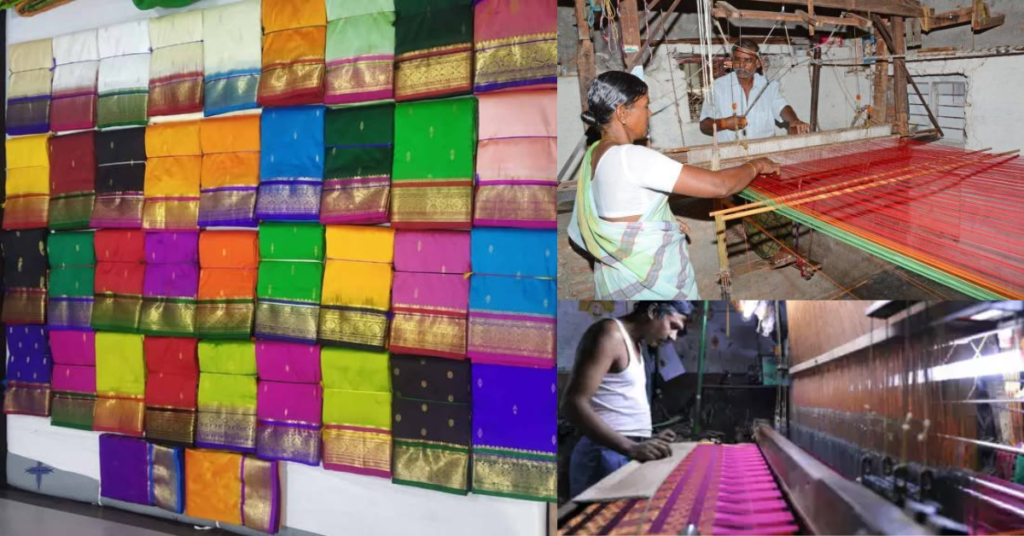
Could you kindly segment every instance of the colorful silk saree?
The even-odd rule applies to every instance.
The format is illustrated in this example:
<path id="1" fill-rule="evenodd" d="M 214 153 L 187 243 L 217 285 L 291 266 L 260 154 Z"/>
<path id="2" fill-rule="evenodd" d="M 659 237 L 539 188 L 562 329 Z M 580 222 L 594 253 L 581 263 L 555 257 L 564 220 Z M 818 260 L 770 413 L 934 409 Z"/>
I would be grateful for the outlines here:
<path id="1" fill-rule="evenodd" d="M 472 0 L 395 0 L 396 19 L 395 28 L 395 100 L 400 101 L 434 98 L 469 92 L 472 88 L 473 13 Z"/>
<path id="2" fill-rule="evenodd" d="M 50 119 L 52 70 L 53 66 L 53 48 L 51 38 L 9 45 L 8 54 L 8 68 L 11 72 L 7 89 L 6 131 L 9 136 L 15 136 L 45 133 L 49 131 Z"/>
<path id="3" fill-rule="evenodd" d="M 144 432 L 146 377 L 146 367 L 143 346 L 143 335 L 103 332 L 96 332 L 96 382 L 97 398 L 94 415 L 93 430 L 117 433 L 141 437 Z"/>
<path id="4" fill-rule="evenodd" d="M 146 233 L 146 263 L 142 307 L 140 317 L 140 331 L 148 335 L 182 336 L 187 337 L 195 334 L 195 322 L 199 281 L 198 250 L 199 232 L 169 232 L 165 233 Z"/>
<path id="5" fill-rule="evenodd" d="M 326 104 L 350 104 L 393 99 L 393 80 L 395 41 L 395 25 L 394 0 L 377 0 L 358 2 L 343 0 L 328 0 L 327 5 L 326 61 L 327 69 L 324 100 Z"/>
<path id="6" fill-rule="evenodd" d="M 45 229 L 36 229 L 21 231 L 7 231 L 2 234 L 2 247 L 4 262 L 4 295 L 0 322 L 9 325 L 32 324 L 40 325 L 45 323 L 47 296 L 47 275 L 46 271 L 48 259 L 46 244 L 48 233 Z"/>
<path id="7" fill-rule="evenodd" d="M 94 299 L 95 258 L 94 251 L 94 233 L 90 231 L 55 233 L 49 236 L 48 247 L 50 269 L 47 314 L 48 326 L 53 330 L 89 330 Z"/>
<path id="8" fill-rule="evenodd" d="M 472 265 L 475 274 L 497 275 L 526 277 L 557 278 L 557 237 L 555 231 L 537 230 L 476 228 L 472 232 Z"/>
<path id="9" fill-rule="evenodd" d="M 231 339 L 247 339 L 251 338 L 255 309 L 255 293 L 259 260 L 257 233 L 252 231 L 206 231 L 200 234 L 199 247 L 200 274 L 196 320 L 196 330 L 198 335 L 204 338 Z"/>
<path id="10" fill-rule="evenodd" d="M 273 534 L 277 533 L 280 527 L 281 491 L 278 462 L 261 460 L 255 457 L 235 453 L 186 448 L 185 457 L 187 469 L 185 479 L 185 512 L 187 516 L 247 527 L 256 530 Z"/>
<path id="11" fill-rule="evenodd" d="M 89 228 L 95 197 L 96 168 L 95 149 L 95 135 L 92 131 L 49 138 L 49 159 L 51 190 L 49 203 L 50 228 L 56 230 L 80 229 Z"/>
<path id="12" fill-rule="evenodd" d="M 324 171 L 324 132 L 325 110 L 321 105 L 267 110 L 262 115 L 261 126 L 260 183 L 255 215 L 263 221 L 318 221 Z"/>
<path id="13" fill-rule="evenodd" d="M 260 117 L 256 115 L 207 119 L 200 123 L 201 148 L 203 154 L 198 222 L 201 227 L 227 226 L 240 227 L 256 227 L 255 213 L 257 189 L 259 183 L 260 139 Z"/>
<path id="14" fill-rule="evenodd" d="M 97 330 L 133 332 L 138 330 L 141 310 L 145 275 L 145 233 L 137 230 L 98 230 L 94 236 L 94 244 L 97 261 L 95 272 L 95 296 L 90 326 Z"/>
<path id="15" fill-rule="evenodd" d="M 320 464 L 320 440 L 322 401 L 322 387 L 318 384 L 292 383 L 260 380 L 258 396 L 257 455 L 262 459 L 293 461 L 316 466 Z"/>
<path id="16" fill-rule="evenodd" d="M 200 126 L 198 121 L 151 125 L 146 128 L 146 148 L 147 160 L 144 195 L 143 229 L 198 230 L 198 220 L 202 163 L 202 153 L 200 139 Z"/>
<path id="17" fill-rule="evenodd" d="M 448 274 L 467 274 L 471 272 L 470 241 L 470 233 L 461 231 L 438 231 L 398 230 L 395 235 L 395 249 L 394 262 L 396 271 Z"/>
<path id="18" fill-rule="evenodd" d="M 474 226 L 552 229 L 556 228 L 557 96 L 555 90 L 490 94 L 479 96 L 480 122 L 479 143 L 477 151 Z"/>
<path id="19" fill-rule="evenodd" d="M 326 30 L 326 8 L 324 2 L 295 2 L 291 0 L 262 0 L 263 40 L 262 73 L 259 84 L 258 103 L 265 107 L 323 103 L 323 85 L 325 66 Z"/>
<path id="20" fill-rule="evenodd" d="M 474 364 L 472 368 L 473 410 L 473 454 L 472 493 L 502 496 L 511 498 L 551 502 L 557 501 L 557 422 L 551 418 L 557 411 L 556 370 Z"/>
<path id="21" fill-rule="evenodd" d="M 320 223 L 377 224 L 387 222 L 391 174 L 394 146 L 394 104 L 381 104 L 348 108 L 326 110 L 325 137 L 326 149 L 323 194 L 320 206 Z"/>
<path id="22" fill-rule="evenodd" d="M 327 260 L 324 270 L 322 300 L 319 317 L 319 341 L 324 344 L 350 345 L 370 349 L 386 349 L 389 322 L 388 315 L 391 294 L 394 230 L 385 227 L 327 226 Z"/>
<path id="23" fill-rule="evenodd" d="M 472 183 L 476 137 L 476 100 L 472 97 L 454 99 L 398 104 L 395 113 L 395 148 L 392 180 L 391 225 L 397 228 L 469 228 L 471 224 L 472 200 Z"/>
<path id="24" fill-rule="evenodd" d="M 203 39 L 203 12 L 192 11 L 151 19 L 149 26 L 150 41 L 152 48 L 150 63 L 149 96 L 148 113 L 149 117 L 195 113 L 203 110 L 204 60 Z"/>
<path id="25" fill-rule="evenodd" d="M 325 469 L 386 478 L 391 478 L 392 445 L 391 404 L 392 400 L 388 353 L 344 348 L 323 348 L 321 358 L 324 393 L 323 418 L 323 457 Z"/>
<path id="26" fill-rule="evenodd" d="M 52 387 L 53 391 L 51 421 L 51 425 L 84 430 L 92 430 L 96 398 L 95 343 L 95 333 L 91 331 L 55 331 L 51 329 L 49 333 L 50 345 L 54 363 Z"/>
<path id="27" fill-rule="evenodd" d="M 144 348 L 147 372 L 145 400 L 146 404 L 145 429 L 147 438 L 191 445 L 194 441 L 197 416 L 197 394 L 199 375 L 197 356 L 197 339 L 187 338 L 145 337 Z"/>
<path id="28" fill-rule="evenodd" d="M 504 0 L 475 0 L 474 5 L 474 92 L 479 93 L 492 91 L 547 88 L 554 89 L 556 85 L 557 47 L 557 28 L 556 11 L 547 0 L 519 0 L 511 2 Z"/>
<path id="29" fill-rule="evenodd" d="M 257 302 L 254 333 L 260 338 L 312 344 L 316 343 L 324 267 L 324 227 L 318 224 L 303 223 L 299 224 L 265 223 L 260 225 L 259 237 L 261 258 L 257 283 Z"/>
<path id="30" fill-rule="evenodd" d="M 4 399 L 4 413 L 47 417 L 50 413 L 50 398 L 52 361 L 45 326 L 6 326 L 6 332 L 8 348 L 7 369 L 7 382 Z"/>
<path id="31" fill-rule="evenodd" d="M 245 0 L 234 4 L 203 10 L 203 44 L 205 73 L 204 114 L 210 116 L 257 107 L 256 97 L 260 79 L 262 51 L 262 33 L 260 25 L 261 9 L 259 0 Z"/>
<path id="32" fill-rule="evenodd" d="M 53 97 L 50 107 L 50 130 L 57 132 L 91 129 L 95 126 L 97 98 L 97 83 L 100 58 L 97 39 L 97 30 L 93 29 L 53 38 L 54 69 L 52 88 Z"/>
<path id="33" fill-rule="evenodd" d="M 184 485 L 185 473 L 183 448 L 157 445 L 141 439 L 110 434 L 101 434 L 99 440 L 101 497 L 149 506 L 154 506 L 179 514 L 184 511 Z"/>
<path id="34" fill-rule="evenodd" d="M 2 225 L 4 229 L 23 229 L 44 228 L 48 226 L 50 193 L 49 134 L 6 139 L 7 161 L 6 196 Z"/>
<path id="35" fill-rule="evenodd" d="M 556 282 L 552 279 L 536 279 L 523 277 L 474 275 L 471 279 L 468 346 L 467 354 L 474 363 L 484 363 L 547 368 L 553 366 L 555 358 L 555 332 Z"/>
<path id="36" fill-rule="evenodd" d="M 276 341 L 257 341 L 255 352 L 257 364 L 257 369 L 260 380 L 279 382 L 317 384 L 321 384 L 321 348 L 316 345 L 299 344 Z"/>
<path id="37" fill-rule="evenodd" d="M 394 437 L 393 452 L 393 482 L 400 484 L 464 495 L 468 492 L 469 454 L 471 439 L 470 362 L 427 357 L 391 355 L 392 385 L 394 391 L 392 428 Z"/>
<path id="38" fill-rule="evenodd" d="M 100 60 L 98 83 L 97 126 L 102 129 L 116 126 L 145 125 L 148 119 L 148 109 L 150 70 L 150 55 L 149 20 L 142 20 L 105 27 L 98 30 L 98 44 Z"/>
<path id="39" fill-rule="evenodd" d="M 256 452 L 257 396 L 257 382 L 254 343 L 229 341 L 200 341 L 198 350 L 200 373 L 198 397 L 198 422 L 196 436 L 196 445 L 202 447 L 231 450 L 242 452 Z"/>
<path id="40" fill-rule="evenodd" d="M 98 132 L 95 136 L 95 156 L 97 163 L 95 190 L 96 196 L 90 226 L 97 228 L 138 228 L 142 226 L 146 169 L 145 129 L 141 128 Z"/>

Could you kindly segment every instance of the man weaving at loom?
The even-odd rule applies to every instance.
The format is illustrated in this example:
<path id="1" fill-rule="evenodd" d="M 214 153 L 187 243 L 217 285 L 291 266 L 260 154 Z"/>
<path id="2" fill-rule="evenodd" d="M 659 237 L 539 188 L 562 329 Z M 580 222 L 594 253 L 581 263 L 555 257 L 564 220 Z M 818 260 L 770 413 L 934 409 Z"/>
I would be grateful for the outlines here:
<path id="1" fill-rule="evenodd" d="M 671 343 L 683 329 L 692 311 L 691 303 L 684 301 L 661 301 L 657 302 L 638 302 L 631 313 L 621 318 L 605 319 L 594 324 L 586 331 L 577 349 L 576 359 L 565 394 L 564 410 L 567 416 L 585 434 L 571 454 L 570 471 L 570 496 L 575 497 L 633 459 L 643 462 L 669 457 L 672 453 L 669 443 L 676 437 L 672 430 L 664 430 L 652 438 L 652 421 L 647 389 L 647 375 L 642 348 Z"/>
<path id="2" fill-rule="evenodd" d="M 722 142 L 773 137 L 776 132 L 776 123 L 784 124 L 791 135 L 810 132 L 810 126 L 799 119 L 796 113 L 781 94 L 777 82 L 769 80 L 757 71 L 761 69 L 762 65 L 757 42 L 742 38 L 732 49 L 731 61 L 733 72 L 714 81 L 714 103 L 705 98 L 701 114 L 700 129 L 705 135 L 714 136 L 717 129 L 717 141 Z M 756 226 L 745 221 L 743 226 L 734 228 L 750 236 L 752 245 L 759 256 L 771 262 L 776 268 L 785 266 L 795 261 L 795 257 L 782 248 L 782 244 L 762 235 Z M 752 217 L 756 224 L 789 247 L 793 248 L 792 222 L 774 211 Z"/>

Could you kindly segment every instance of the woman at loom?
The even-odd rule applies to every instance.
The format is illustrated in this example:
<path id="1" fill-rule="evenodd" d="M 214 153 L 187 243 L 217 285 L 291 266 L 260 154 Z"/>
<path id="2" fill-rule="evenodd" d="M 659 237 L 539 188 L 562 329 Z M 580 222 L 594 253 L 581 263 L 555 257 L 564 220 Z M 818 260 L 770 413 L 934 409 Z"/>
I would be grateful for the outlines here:
<path id="1" fill-rule="evenodd" d="M 573 213 L 568 230 L 570 239 L 593 257 L 596 299 L 632 300 L 647 299 L 698 299 L 697 284 L 686 246 L 685 225 L 674 217 L 668 203 L 670 193 L 701 198 L 722 198 L 741 192 L 757 175 L 777 173 L 780 167 L 767 158 L 758 158 L 741 165 L 716 172 L 681 164 L 654 150 L 633 144 L 647 136 L 650 113 L 647 85 L 637 77 L 619 70 L 600 74 L 591 84 L 588 91 L 588 111 L 582 114 L 582 121 L 600 130 L 601 139 L 589 148 L 582 163 Z"/>

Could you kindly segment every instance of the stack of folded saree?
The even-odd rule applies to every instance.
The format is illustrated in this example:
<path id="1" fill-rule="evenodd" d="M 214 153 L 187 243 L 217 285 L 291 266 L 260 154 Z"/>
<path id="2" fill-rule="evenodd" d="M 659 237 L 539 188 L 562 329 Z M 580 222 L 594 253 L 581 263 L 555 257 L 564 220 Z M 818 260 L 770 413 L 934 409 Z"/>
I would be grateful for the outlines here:
<path id="1" fill-rule="evenodd" d="M 471 438 L 471 375 L 469 362 L 431 357 L 391 355 L 393 399 L 393 482 L 435 490 L 464 495 L 469 491 L 469 465 Z"/>
<path id="2" fill-rule="evenodd" d="M 202 227 L 228 226 L 241 227 L 256 227 L 255 213 L 260 161 L 260 116 L 250 115 L 203 120 L 200 124 L 201 149 L 203 154 L 198 224 Z"/>
<path id="3" fill-rule="evenodd" d="M 544 88 L 555 89 L 557 65 L 557 26 L 556 11 L 551 9 L 549 0 L 519 0 L 512 2 L 501 0 L 476 0 L 474 4 L 474 91 L 478 93 L 507 90 Z"/>
<path id="4" fill-rule="evenodd" d="M 391 415 L 392 399 L 388 353 L 382 352 L 342 348 L 323 348 L 321 362 L 324 391 L 323 416 L 323 460 L 325 469 L 386 478 L 390 478 L 392 466 L 392 430 Z"/>
<path id="5" fill-rule="evenodd" d="M 0 317 L 0 322 L 9 325 L 43 325 L 46 319 L 47 287 L 47 267 L 48 259 L 46 243 L 49 233 L 44 229 L 4 232 L 2 236 L 2 249 L 4 261 L 4 294 Z"/>
<path id="6" fill-rule="evenodd" d="M 53 391 L 51 425 L 84 430 L 92 430 L 96 398 L 96 363 L 95 332 L 89 331 L 56 330 L 51 327 L 49 335 L 51 351 L 54 363 L 52 387 Z"/>
<path id="7" fill-rule="evenodd" d="M 183 447 L 156 445 L 141 439 L 102 433 L 99 438 L 100 482 L 101 497 L 148 506 L 154 506 L 179 514 L 184 510 L 184 484 L 185 474 Z"/>
<path id="8" fill-rule="evenodd" d="M 205 231 L 200 234 L 199 245 L 200 272 L 196 320 L 196 333 L 203 338 L 232 339 L 249 339 L 252 333 L 255 310 L 256 283 L 259 263 L 258 236 L 255 231 Z"/>
<path id="9" fill-rule="evenodd" d="M 6 142 L 7 172 L 6 183 L 6 196 L 2 224 L 3 229 L 23 229 L 46 228 L 49 220 L 50 182 L 49 143 L 49 134 L 9 138 Z"/>
<path id="10" fill-rule="evenodd" d="M 308 224 L 261 223 L 259 231 L 260 260 L 257 284 L 257 300 L 254 333 L 259 338 L 312 344 L 316 344 L 324 266 L 324 227 L 318 224 Z"/>
<path id="11" fill-rule="evenodd" d="M 145 142 L 147 159 L 145 178 L 145 206 L 143 214 L 143 228 L 169 230 L 197 230 L 200 199 L 200 188 L 202 164 L 202 152 L 200 140 L 200 126 L 198 121 L 152 125 L 146 128 Z"/>
<path id="12" fill-rule="evenodd" d="M 145 251 L 146 263 L 142 306 L 139 327 L 140 331 L 149 335 L 182 336 L 187 337 L 195 334 L 197 298 L 199 282 L 198 248 L 199 232 L 162 232 L 145 234 Z"/>
<path id="13" fill-rule="evenodd" d="M 257 373 L 254 344 L 250 342 L 222 341 L 200 341 L 198 349 L 199 361 L 198 420 L 196 434 L 196 445 L 201 447 L 230 450 L 241 452 L 256 452 L 257 392 Z"/>
<path id="14" fill-rule="evenodd" d="M 318 221 L 324 174 L 324 132 L 325 110 L 321 105 L 264 110 L 261 121 L 260 185 L 255 215 L 262 221 Z"/>
<path id="15" fill-rule="evenodd" d="M 99 132 L 95 136 L 95 157 L 97 164 L 95 190 L 96 196 L 90 224 L 96 228 L 138 228 L 142 226 L 146 169 L 146 128 L 133 128 L 129 129 Z"/>
<path id="16" fill-rule="evenodd" d="M 477 152 L 474 226 L 556 229 L 557 95 L 556 90 L 504 92 L 479 96 L 480 122 L 479 143 Z"/>
<path id="17" fill-rule="evenodd" d="M 328 226 L 326 231 L 327 245 L 327 259 L 324 269 L 322 301 L 319 314 L 318 340 L 323 344 L 344 345 L 375 350 L 386 349 L 392 281 L 392 264 L 394 252 L 394 230 L 384 227 Z"/>
<path id="18" fill-rule="evenodd" d="M 210 116 L 241 110 L 257 108 L 256 96 L 259 84 L 262 53 L 262 31 L 260 25 L 261 8 L 259 0 L 244 0 L 234 4 L 203 10 L 203 45 L 205 76 L 204 81 L 204 114 Z"/>
<path id="19" fill-rule="evenodd" d="M 395 0 L 396 19 L 395 28 L 395 100 L 400 101 L 433 98 L 470 92 L 472 88 L 473 10 L 473 0 Z"/>
<path id="20" fill-rule="evenodd" d="M 52 361 L 45 326 L 7 326 L 6 333 L 8 347 L 7 370 L 7 378 L 3 406 L 4 414 L 16 414 L 46 417 L 50 415 L 50 401 Z"/>
<path id="21" fill-rule="evenodd" d="M 321 446 L 320 437 L 323 397 L 321 384 L 320 351 L 319 346 L 271 341 L 257 341 L 256 346 L 256 358 L 259 378 L 257 440 L 257 456 L 262 459 L 291 461 L 318 466 L 321 458 Z"/>
<path id="22" fill-rule="evenodd" d="M 94 239 L 96 260 L 94 292 L 95 296 L 90 324 L 93 329 L 111 331 L 133 332 L 138 331 L 145 277 L 145 234 L 138 230 L 116 230 L 106 229 L 95 232 Z"/>
<path id="23" fill-rule="evenodd" d="M 8 135 L 13 136 L 44 133 L 50 130 L 51 89 L 53 61 L 53 44 L 51 38 L 10 45 L 8 51 L 8 67 L 10 74 L 7 92 L 6 131 Z"/>
<path id="24" fill-rule="evenodd" d="M 90 231 L 53 233 L 48 240 L 49 266 L 50 264 L 47 318 L 49 327 L 53 330 L 90 330 L 90 324 L 94 299 L 94 286 L 96 258 L 94 252 L 94 233 Z"/>
<path id="25" fill-rule="evenodd" d="M 394 143 L 394 104 L 384 104 L 327 110 L 325 122 L 325 141 L 326 145 L 324 185 L 320 209 L 320 223 L 377 224 L 387 222 Z"/>
<path id="26" fill-rule="evenodd" d="M 472 261 L 474 274 L 471 280 L 469 322 L 468 355 L 474 364 L 481 363 L 548 368 L 555 365 L 556 255 L 556 231 L 475 228 L 472 235 Z"/>
<path id="27" fill-rule="evenodd" d="M 277 533 L 280 527 L 281 503 L 281 486 L 278 463 L 236 453 L 195 449 L 185 449 L 186 472 L 185 479 L 185 514 L 190 517 L 205 519 L 235 525 L 242 525 L 248 528 L 272 534 Z"/>
<path id="28" fill-rule="evenodd" d="M 327 0 L 326 72 L 324 102 L 329 105 L 361 103 L 392 99 L 394 95 L 393 82 L 395 43 L 395 11 L 394 0 L 372 0 L 357 2 L 349 0 Z"/>
<path id="29" fill-rule="evenodd" d="M 148 107 L 150 72 L 150 53 L 149 20 L 142 20 L 105 27 L 98 30 L 98 45 L 100 60 L 98 82 L 97 127 L 102 128 L 133 125 L 145 125 L 148 120 Z"/>
<path id="30" fill-rule="evenodd" d="M 390 339 L 390 350 L 395 353 L 425 355 L 464 360 L 466 353 L 467 317 L 469 295 L 470 251 L 470 233 L 458 231 L 397 231 L 395 238 L 395 268 L 392 307 L 394 314 Z"/>
<path id="31" fill-rule="evenodd" d="M 95 139 L 95 132 L 84 132 L 53 137 L 49 141 L 50 194 L 49 205 L 49 228 L 56 230 L 83 229 L 89 228 L 94 205 L 96 176 Z"/>
<path id="32" fill-rule="evenodd" d="M 395 144 L 392 186 L 391 225 L 397 228 L 454 228 L 467 229 L 471 227 L 472 187 L 476 141 L 476 99 L 472 97 L 398 104 L 395 111 Z"/>
<path id="33" fill-rule="evenodd" d="M 141 437 L 144 433 L 146 370 L 142 335 L 98 331 L 95 336 L 96 374 L 96 385 L 97 397 L 93 419 L 93 430 Z"/>
<path id="34" fill-rule="evenodd" d="M 203 94 L 204 76 L 203 15 L 201 11 L 191 11 L 153 19 L 149 24 L 149 35 L 152 51 L 150 62 L 149 96 L 148 117 L 195 113 L 203 110 Z"/>
<path id="35" fill-rule="evenodd" d="M 262 0 L 263 33 L 262 74 L 259 82 L 258 101 L 262 107 L 288 106 L 319 103 L 323 102 L 323 87 L 325 68 L 326 29 L 327 19 L 325 2 L 320 1 Z"/>
<path id="36" fill-rule="evenodd" d="M 145 426 L 146 437 L 155 440 L 168 441 L 190 445 L 194 442 L 197 416 L 197 394 L 199 375 L 197 356 L 197 340 L 189 338 L 145 337 L 144 349 L 147 372 L 145 400 L 146 405 Z"/>
<path id="37" fill-rule="evenodd" d="M 95 127 L 97 98 L 97 83 L 100 58 L 97 39 L 98 31 L 93 29 L 53 38 L 54 70 L 52 88 L 53 98 L 50 111 L 50 130 L 56 132 L 91 129 Z"/>

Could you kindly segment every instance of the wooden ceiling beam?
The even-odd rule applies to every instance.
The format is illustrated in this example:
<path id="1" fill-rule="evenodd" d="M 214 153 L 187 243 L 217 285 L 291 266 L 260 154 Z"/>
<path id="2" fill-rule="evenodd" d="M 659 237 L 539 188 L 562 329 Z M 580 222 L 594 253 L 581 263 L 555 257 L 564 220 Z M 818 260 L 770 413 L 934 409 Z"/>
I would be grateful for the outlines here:
<path id="1" fill-rule="evenodd" d="M 813 0 L 813 7 L 818 8 L 831 8 L 849 11 L 867 12 L 871 13 L 910 17 L 921 17 L 925 15 L 925 9 L 919 0 Z M 808 0 L 755 0 L 764 3 L 808 6 Z"/>

